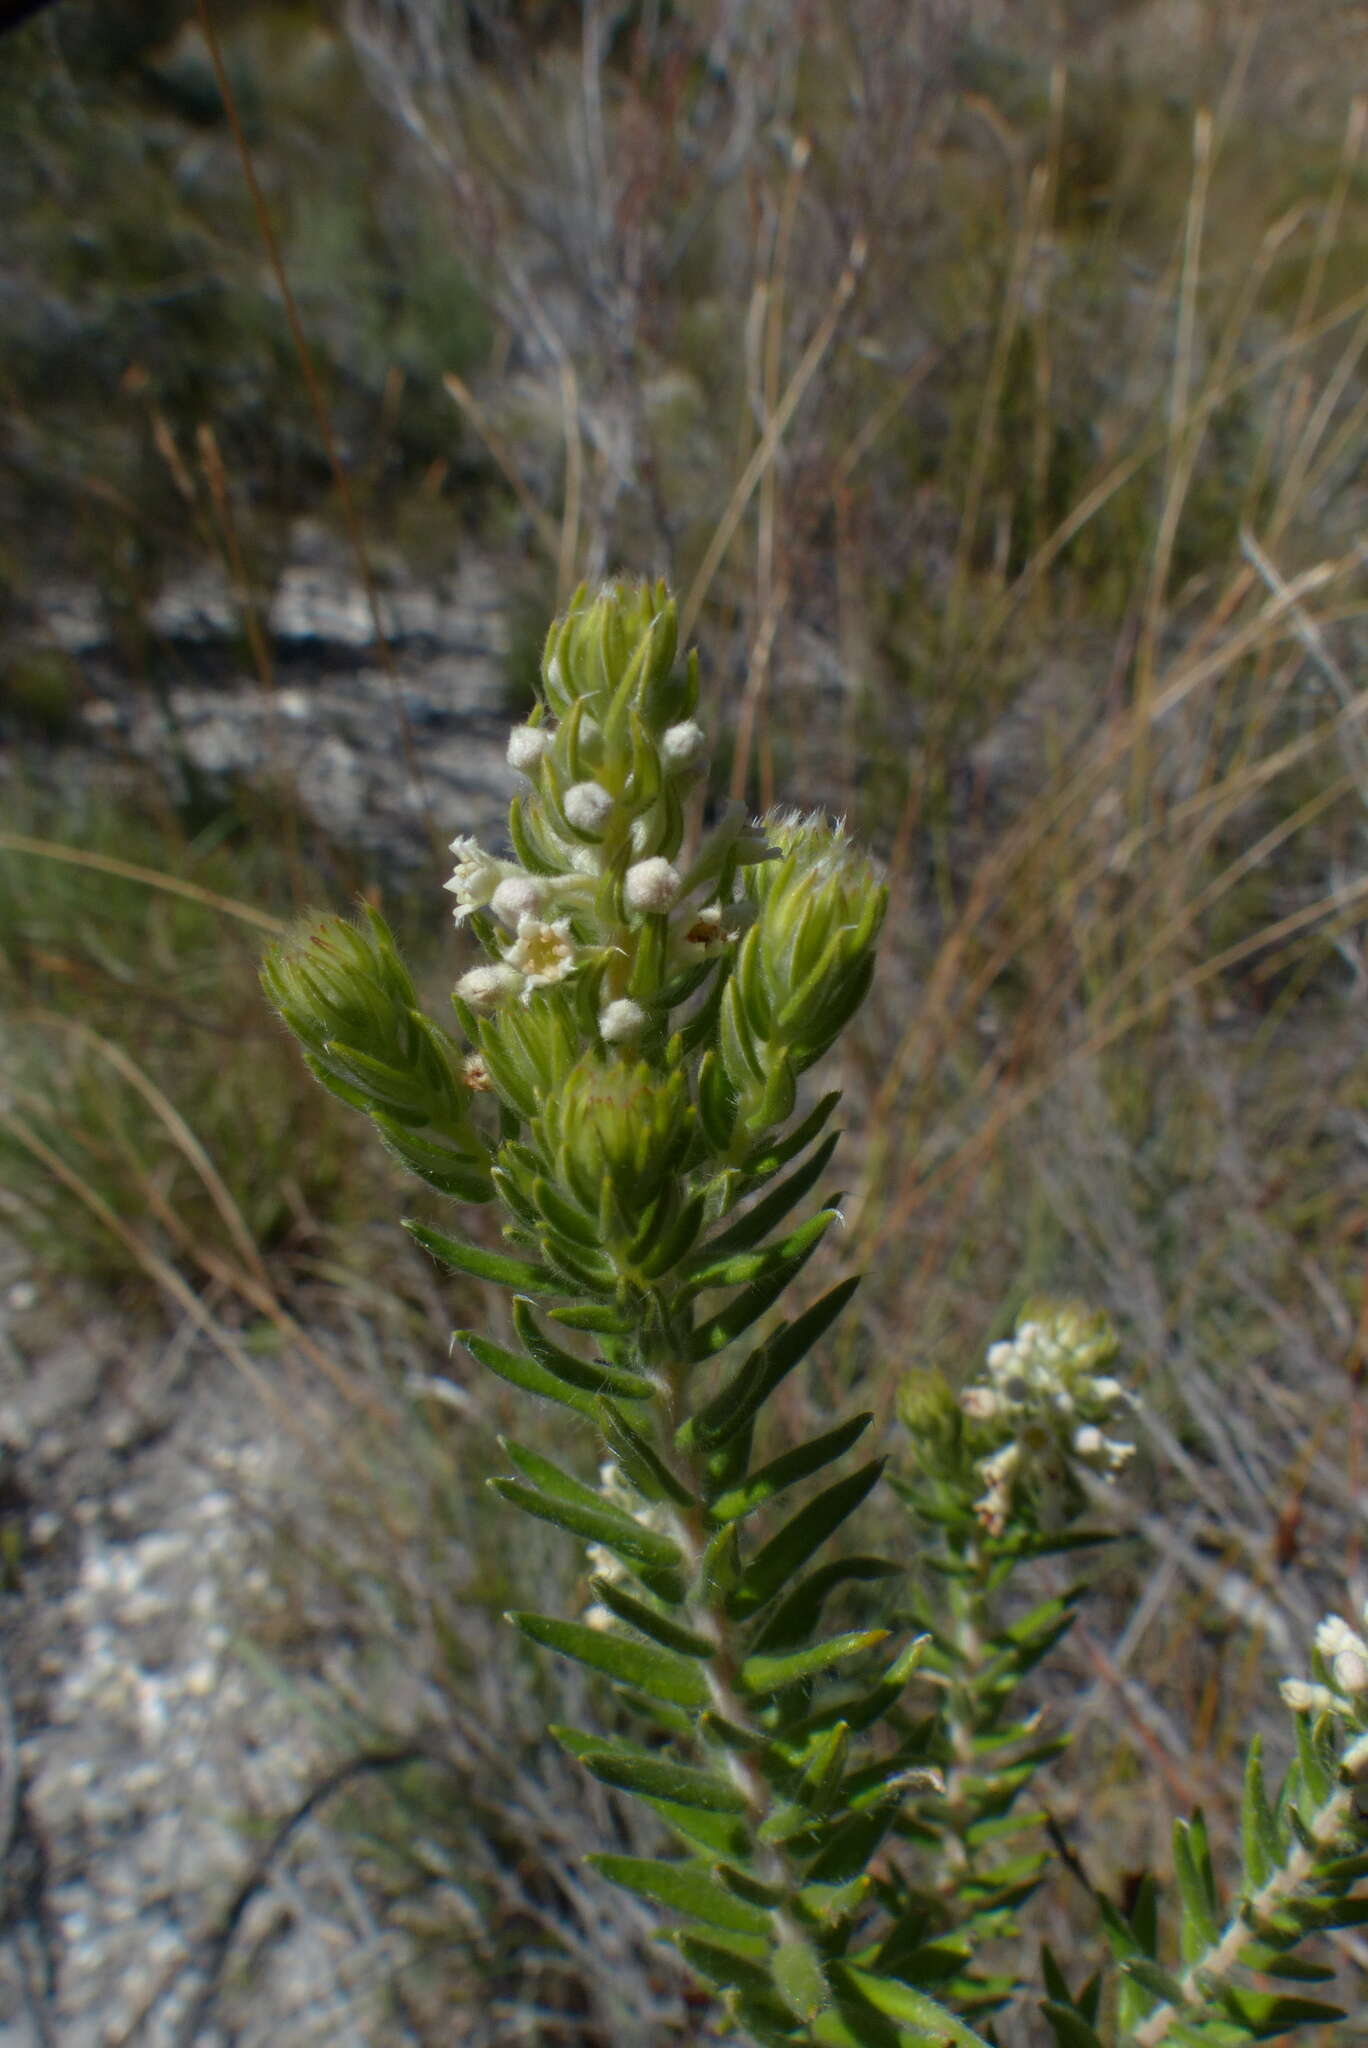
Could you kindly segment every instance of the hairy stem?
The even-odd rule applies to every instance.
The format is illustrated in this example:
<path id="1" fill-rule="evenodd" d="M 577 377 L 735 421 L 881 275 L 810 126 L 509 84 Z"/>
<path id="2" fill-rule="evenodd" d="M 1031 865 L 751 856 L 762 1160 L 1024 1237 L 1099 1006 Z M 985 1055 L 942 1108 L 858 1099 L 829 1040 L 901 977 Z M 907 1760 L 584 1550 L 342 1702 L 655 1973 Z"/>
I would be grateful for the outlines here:
<path id="1" fill-rule="evenodd" d="M 1340 1761 L 1340 1785 L 1307 1824 L 1308 1842 L 1296 1844 L 1282 1867 L 1250 1898 L 1240 1903 L 1216 1942 L 1184 1971 L 1180 1979 L 1183 2004 L 1163 2004 L 1150 2014 L 1130 2033 L 1131 2048 L 1158 2048 L 1176 2024 L 1192 2016 L 1193 2010 L 1209 2004 L 1212 1990 L 1226 1981 L 1237 1966 L 1242 1950 L 1263 1931 L 1268 1929 L 1279 1909 L 1293 1899 L 1314 1875 L 1317 1864 L 1334 1848 L 1353 1812 L 1356 1793 L 1368 1773 L 1368 1735 L 1362 1735 Z"/>

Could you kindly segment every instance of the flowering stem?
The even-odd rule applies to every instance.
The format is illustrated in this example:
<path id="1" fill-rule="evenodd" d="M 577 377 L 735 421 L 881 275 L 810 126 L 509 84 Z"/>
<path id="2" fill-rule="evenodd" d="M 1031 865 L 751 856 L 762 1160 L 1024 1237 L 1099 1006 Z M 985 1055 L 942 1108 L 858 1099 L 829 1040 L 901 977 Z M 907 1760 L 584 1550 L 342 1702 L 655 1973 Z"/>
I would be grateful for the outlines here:
<path id="1" fill-rule="evenodd" d="M 1283 1865 L 1253 1894 L 1240 1902 L 1217 1940 L 1185 1969 L 1179 1980 L 1182 2003 L 1165 2003 L 1154 2010 L 1128 2035 L 1132 2048 L 1158 2048 L 1175 2026 L 1211 2004 L 1214 1991 L 1230 1977 L 1250 1941 L 1271 1930 L 1276 1914 L 1306 1886 L 1319 1864 L 1341 1839 L 1354 1812 L 1357 1792 L 1368 1775 L 1368 1734 L 1360 1735 L 1340 1760 L 1338 1786 L 1306 1824 L 1306 1840 L 1297 1842 Z"/>

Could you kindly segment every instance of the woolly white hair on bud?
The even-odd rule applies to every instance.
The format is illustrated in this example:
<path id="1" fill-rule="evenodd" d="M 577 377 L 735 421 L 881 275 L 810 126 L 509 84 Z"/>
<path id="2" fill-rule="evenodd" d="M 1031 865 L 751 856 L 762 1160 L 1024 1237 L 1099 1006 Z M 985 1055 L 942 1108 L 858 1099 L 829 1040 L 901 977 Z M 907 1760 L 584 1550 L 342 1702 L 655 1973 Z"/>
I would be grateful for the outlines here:
<path id="1" fill-rule="evenodd" d="M 474 968 L 461 977 L 456 986 L 456 994 L 473 1009 L 486 1012 L 497 1008 L 502 1001 L 522 991 L 525 977 L 514 967 L 506 964 L 492 964 Z"/>
<path id="2" fill-rule="evenodd" d="M 697 765 L 706 751 L 706 735 L 696 721 L 689 719 L 671 726 L 662 734 L 659 749 L 662 761 L 667 769 L 676 772 Z"/>
<path id="3" fill-rule="evenodd" d="M 647 1022 L 646 1012 L 638 1003 L 626 998 L 611 1001 L 600 1013 L 598 1020 L 599 1032 L 605 1043 L 618 1044 L 631 1042 L 640 1036 Z"/>
<path id="4" fill-rule="evenodd" d="M 531 775 L 551 744 L 551 734 L 545 727 L 527 725 L 513 727 L 508 740 L 506 757 L 510 766 L 518 772 Z"/>
<path id="5" fill-rule="evenodd" d="M 681 889 L 681 878 L 670 862 L 661 856 L 653 856 L 630 867 L 625 875 L 623 893 L 627 907 L 634 911 L 660 913 L 668 911 L 678 899 Z"/>
<path id="6" fill-rule="evenodd" d="M 572 785 L 565 793 L 563 804 L 566 819 L 578 830 L 597 831 L 606 823 L 613 810 L 613 797 L 600 783 L 587 781 Z"/>
<path id="7" fill-rule="evenodd" d="M 498 885 L 491 899 L 490 906 L 499 919 L 516 932 L 522 918 L 534 915 L 544 907 L 546 896 L 545 884 L 532 876 L 516 875 L 507 878 Z"/>

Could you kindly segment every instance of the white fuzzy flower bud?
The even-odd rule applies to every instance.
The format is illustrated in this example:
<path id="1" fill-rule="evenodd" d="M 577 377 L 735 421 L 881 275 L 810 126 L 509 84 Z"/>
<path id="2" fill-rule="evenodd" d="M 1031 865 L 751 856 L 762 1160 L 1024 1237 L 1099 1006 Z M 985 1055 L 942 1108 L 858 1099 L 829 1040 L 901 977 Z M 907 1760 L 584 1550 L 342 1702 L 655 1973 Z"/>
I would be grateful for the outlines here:
<path id="1" fill-rule="evenodd" d="M 673 907 L 680 894 L 681 880 L 677 871 L 667 859 L 655 855 L 628 868 L 624 881 L 624 901 L 631 911 L 662 913 Z"/>
<path id="2" fill-rule="evenodd" d="M 546 884 L 530 875 L 518 874 L 503 879 L 493 893 L 489 906 L 503 923 L 516 932 L 522 918 L 535 915 L 543 908 L 546 898 Z"/>
<path id="3" fill-rule="evenodd" d="M 991 1421 L 999 1412 L 1001 1404 L 998 1396 L 992 1389 L 973 1384 L 962 1391 L 960 1398 L 960 1404 L 963 1411 L 972 1421 Z"/>
<path id="4" fill-rule="evenodd" d="M 1315 1632 L 1314 1643 L 1316 1650 L 1328 1661 L 1332 1660 L 1341 1650 L 1358 1643 L 1359 1639 L 1340 1615 L 1332 1614 L 1322 1619 Z"/>
<path id="5" fill-rule="evenodd" d="M 1283 1701 L 1292 1711 L 1316 1713 L 1333 1712 L 1340 1709 L 1341 1704 L 1327 1688 L 1297 1679 L 1288 1679 L 1281 1682 L 1279 1689 Z"/>
<path id="6" fill-rule="evenodd" d="M 630 1043 L 640 1036 L 647 1022 L 646 1012 L 638 1003 L 626 998 L 611 1001 L 600 1013 L 598 1023 L 600 1035 L 607 1044 Z"/>
<path id="7" fill-rule="evenodd" d="M 522 725 L 511 729 L 507 746 L 507 759 L 510 766 L 520 773 L 532 775 L 551 743 L 551 734 L 545 727 Z"/>
<path id="8" fill-rule="evenodd" d="M 1334 1683 L 1345 1695 L 1358 1695 L 1368 1692 L 1368 1647 L 1356 1637 L 1353 1642 L 1342 1648 L 1333 1659 L 1331 1667 Z"/>
<path id="9" fill-rule="evenodd" d="M 505 964 L 490 964 L 471 969 L 456 983 L 456 994 L 473 1009 L 483 1012 L 493 1011 L 506 999 L 522 991 L 525 977 L 513 967 Z"/>
<path id="10" fill-rule="evenodd" d="M 1119 1381 L 1109 1376 L 1092 1377 L 1084 1383 L 1084 1391 L 1089 1398 L 1105 1406 L 1114 1406 L 1122 1402 L 1125 1398 L 1126 1391 Z"/>
<path id="11" fill-rule="evenodd" d="M 1329 1665 L 1334 1682 L 1342 1693 L 1354 1696 L 1368 1691 L 1368 1644 L 1337 1615 L 1325 1617 L 1317 1628 L 1314 1639 L 1316 1649 Z"/>
<path id="12" fill-rule="evenodd" d="M 491 1092 L 492 1083 L 484 1056 L 478 1052 L 470 1052 L 462 1061 L 462 1076 L 466 1086 L 474 1092 Z"/>
<path id="13" fill-rule="evenodd" d="M 661 759 L 667 770 L 676 773 L 697 765 L 706 751 L 706 737 L 702 728 L 691 718 L 671 726 L 662 735 L 659 748 Z"/>
<path id="14" fill-rule="evenodd" d="M 1093 1425 L 1084 1425 L 1074 1432 L 1073 1447 L 1076 1454 L 1086 1462 L 1090 1464 L 1101 1461 L 1105 1455 L 1106 1440 L 1101 1430 Z"/>
<path id="15" fill-rule="evenodd" d="M 606 823 L 614 808 L 612 795 L 600 784 L 592 780 L 573 784 L 565 793 L 563 806 L 566 818 L 576 829 L 591 832 L 599 831 Z"/>

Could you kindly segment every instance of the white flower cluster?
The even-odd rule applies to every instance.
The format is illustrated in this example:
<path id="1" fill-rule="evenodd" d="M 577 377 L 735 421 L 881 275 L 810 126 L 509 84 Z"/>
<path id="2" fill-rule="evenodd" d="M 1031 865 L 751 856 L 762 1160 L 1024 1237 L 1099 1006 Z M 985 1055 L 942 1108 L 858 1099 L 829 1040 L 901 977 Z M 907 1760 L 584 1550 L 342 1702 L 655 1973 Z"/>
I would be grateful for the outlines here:
<path id="1" fill-rule="evenodd" d="M 1015 1482 L 1033 1462 L 1038 1469 L 1060 1456 L 1110 1480 L 1133 1456 L 1134 1445 L 1106 1434 L 1120 1409 L 1132 1400 L 1118 1379 L 1092 1369 L 1111 1355 L 1116 1345 L 1107 1322 L 1074 1305 L 1035 1304 L 1024 1313 L 1011 1339 L 993 1344 L 986 1353 L 986 1377 L 969 1384 L 959 1399 L 968 1419 L 989 1428 L 998 1440 L 994 1449 L 976 1462 L 986 1490 L 974 1507 L 988 1533 L 1001 1535 L 1009 1512 Z"/>
<path id="2" fill-rule="evenodd" d="M 1329 1615 L 1318 1624 L 1313 1645 L 1328 1683 L 1290 1678 L 1283 1681 L 1279 1689 L 1285 1704 L 1295 1712 L 1324 1713 L 1361 1724 L 1368 1715 L 1368 1643 L 1338 1615 Z M 1368 1608 L 1361 1619 L 1368 1627 Z"/>
<path id="3" fill-rule="evenodd" d="M 530 1000 L 534 992 L 561 982 L 614 946 L 616 934 L 605 928 L 603 886 L 610 867 L 602 842 L 608 837 L 619 802 L 602 782 L 585 778 L 562 790 L 559 808 L 574 837 L 563 834 L 564 869 L 554 874 L 530 874 L 518 862 L 490 855 L 470 836 L 453 839 L 454 871 L 445 888 L 456 897 L 454 916 L 458 926 L 478 911 L 489 911 L 508 938 L 500 937 L 500 957 L 470 970 L 457 982 L 456 994 L 475 1011 L 490 1015 L 512 999 Z M 760 846 L 750 847 L 744 806 L 732 805 L 714 830 L 711 851 L 684 874 L 662 854 L 645 851 L 621 873 L 620 909 L 629 917 L 669 916 L 668 961 L 678 971 L 715 955 L 745 920 L 748 908 L 698 900 L 714 890 L 718 870 L 728 845 L 756 856 Z M 690 718 L 666 729 L 655 742 L 665 772 L 678 777 L 699 769 L 706 750 L 705 734 Z M 535 784 L 555 743 L 555 730 L 547 725 L 520 725 L 510 733 L 508 761 Z M 599 1023 L 605 1044 L 631 1044 L 647 1026 L 646 1011 L 635 1001 L 609 994 Z M 638 851 L 650 821 L 637 816 L 627 826 L 627 846 Z M 598 732 L 591 719 L 579 719 L 579 742 Z"/>

